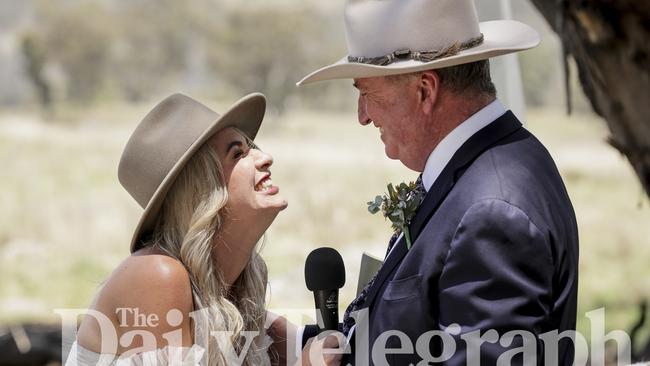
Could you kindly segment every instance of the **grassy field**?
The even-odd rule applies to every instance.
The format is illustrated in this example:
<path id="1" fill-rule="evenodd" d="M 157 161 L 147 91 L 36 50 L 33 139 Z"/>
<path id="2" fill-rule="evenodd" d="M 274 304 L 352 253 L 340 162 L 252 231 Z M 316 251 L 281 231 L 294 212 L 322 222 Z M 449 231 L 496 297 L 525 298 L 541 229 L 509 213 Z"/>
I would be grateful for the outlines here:
<path id="1" fill-rule="evenodd" d="M 32 114 L 4 112 L 0 117 L 0 163 L 3 168 L 0 189 L 0 323 L 26 320 L 57 321 L 52 309 L 62 307 L 86 307 L 101 282 L 128 253 L 129 239 L 141 210 L 117 182 L 116 173 L 120 152 L 132 129 L 149 106 L 99 109 L 76 118 L 74 122 L 46 122 Z M 270 307 L 312 307 L 312 300 L 302 281 L 305 255 L 318 246 L 338 247 L 346 262 L 348 282 L 341 295 L 344 304 L 354 297 L 360 255 L 365 251 L 382 256 L 391 226 L 380 217 L 367 214 L 366 202 L 385 189 L 385 183 L 416 179 L 416 174 L 385 158 L 377 129 L 358 127 L 354 113 L 296 111 L 267 119 L 258 138 L 259 145 L 274 156 L 273 178 L 289 201 L 289 208 L 280 215 L 269 231 L 262 253 L 270 269 Z M 649 267 L 650 253 L 650 211 L 648 201 L 624 158 L 605 144 L 606 131 L 603 123 L 591 115 L 568 117 L 556 110 L 531 110 L 528 116 L 528 126 L 547 146 L 561 170 L 577 213 L 581 239 L 579 327 L 586 331 L 584 312 L 607 305 L 608 326 L 629 329 L 639 300 L 650 297 Z"/>

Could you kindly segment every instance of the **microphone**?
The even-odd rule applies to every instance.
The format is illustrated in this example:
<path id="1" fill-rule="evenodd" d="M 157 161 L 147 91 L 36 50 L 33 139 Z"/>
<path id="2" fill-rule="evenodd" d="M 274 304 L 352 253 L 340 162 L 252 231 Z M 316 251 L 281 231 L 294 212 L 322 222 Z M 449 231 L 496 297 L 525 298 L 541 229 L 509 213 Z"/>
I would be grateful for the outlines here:
<path id="1" fill-rule="evenodd" d="M 339 290 L 345 283 L 345 270 L 343 261 L 340 255 L 335 249 L 327 247 L 323 247 L 313 250 L 308 256 L 305 263 L 305 280 L 307 288 L 314 293 L 315 306 L 317 311 L 317 320 L 319 310 L 322 317 L 323 327 L 321 328 L 319 323 L 319 333 L 328 330 L 338 330 L 338 294 Z"/>

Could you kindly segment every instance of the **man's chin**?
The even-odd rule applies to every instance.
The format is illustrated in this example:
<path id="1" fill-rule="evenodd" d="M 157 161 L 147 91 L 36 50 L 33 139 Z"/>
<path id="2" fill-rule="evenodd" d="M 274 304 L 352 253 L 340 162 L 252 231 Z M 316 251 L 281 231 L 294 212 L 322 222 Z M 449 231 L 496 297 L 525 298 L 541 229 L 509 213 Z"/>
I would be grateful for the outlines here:
<path id="1" fill-rule="evenodd" d="M 399 160 L 399 156 L 396 151 L 393 150 L 388 148 L 389 147 L 385 147 L 385 154 L 389 159 L 394 160 Z"/>

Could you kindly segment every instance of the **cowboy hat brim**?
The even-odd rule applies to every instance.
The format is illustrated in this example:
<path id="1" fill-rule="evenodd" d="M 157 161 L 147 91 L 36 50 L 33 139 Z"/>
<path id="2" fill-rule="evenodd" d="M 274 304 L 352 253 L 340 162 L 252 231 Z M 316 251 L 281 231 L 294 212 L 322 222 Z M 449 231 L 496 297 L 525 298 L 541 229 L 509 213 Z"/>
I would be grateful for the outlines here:
<path id="1" fill-rule="evenodd" d="M 514 20 L 498 20 L 479 23 L 481 32 L 484 36 L 484 42 L 478 46 L 462 51 L 455 55 L 428 62 L 423 62 L 412 60 L 398 61 L 386 66 L 349 62 L 346 56 L 335 63 L 324 67 L 313 72 L 302 79 L 295 85 L 300 86 L 319 81 L 339 79 L 377 77 L 407 73 L 448 67 L 477 61 L 524 50 L 536 47 L 540 42 L 540 37 L 537 31 L 525 24 Z"/>
<path id="2" fill-rule="evenodd" d="M 138 249 L 142 237 L 152 230 L 166 196 L 169 190 L 182 170 L 195 153 L 217 132 L 228 127 L 238 128 L 252 140 L 256 137 L 265 113 L 266 99 L 262 93 L 253 93 L 243 97 L 236 102 L 222 115 L 209 125 L 180 158 L 172 168 L 158 187 L 147 204 L 134 232 L 129 249 L 132 253 Z M 178 94 L 170 98 L 186 98 L 185 96 Z"/>

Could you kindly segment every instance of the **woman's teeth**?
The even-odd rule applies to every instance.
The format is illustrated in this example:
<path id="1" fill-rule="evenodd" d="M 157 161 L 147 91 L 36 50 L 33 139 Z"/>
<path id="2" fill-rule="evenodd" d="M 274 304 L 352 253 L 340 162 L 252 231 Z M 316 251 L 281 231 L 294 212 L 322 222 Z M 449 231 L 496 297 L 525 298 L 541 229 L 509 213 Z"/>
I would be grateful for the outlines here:
<path id="1" fill-rule="evenodd" d="M 270 178 L 266 178 L 268 179 L 265 179 L 256 185 L 255 190 L 258 191 L 265 191 L 269 190 L 272 186 L 273 184 L 271 179 Z"/>

